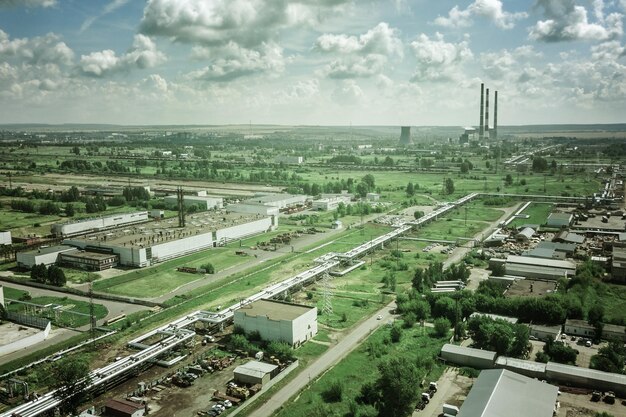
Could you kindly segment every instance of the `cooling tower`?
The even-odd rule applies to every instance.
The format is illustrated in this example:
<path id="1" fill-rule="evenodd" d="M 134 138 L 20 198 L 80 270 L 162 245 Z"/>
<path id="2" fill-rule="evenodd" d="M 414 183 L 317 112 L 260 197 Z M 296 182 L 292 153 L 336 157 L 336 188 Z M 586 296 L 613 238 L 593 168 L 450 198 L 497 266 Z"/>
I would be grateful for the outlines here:
<path id="1" fill-rule="evenodd" d="M 412 143 L 411 137 L 410 126 L 402 126 L 401 129 L 400 144 L 404 145 L 408 145 Z"/>

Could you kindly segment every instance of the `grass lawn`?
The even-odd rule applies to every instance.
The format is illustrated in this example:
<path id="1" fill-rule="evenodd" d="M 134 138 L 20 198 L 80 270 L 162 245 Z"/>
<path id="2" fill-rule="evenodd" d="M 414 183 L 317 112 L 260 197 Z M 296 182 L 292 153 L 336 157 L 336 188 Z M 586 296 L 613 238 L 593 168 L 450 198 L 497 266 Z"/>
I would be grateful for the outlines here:
<path id="1" fill-rule="evenodd" d="M 445 220 L 432 222 L 421 228 L 416 233 L 417 237 L 438 240 L 455 240 L 458 238 L 470 238 L 485 229 L 490 224 L 483 221 L 472 220 L 456 219 L 448 218 Z"/>
<path id="2" fill-rule="evenodd" d="M 626 286 L 617 284 L 606 284 L 606 293 L 603 294 L 601 301 L 605 309 L 605 319 L 609 322 L 615 322 L 623 324 L 626 324 Z"/>
<path id="3" fill-rule="evenodd" d="M 434 359 L 434 363 L 429 372 L 422 370 L 421 375 L 431 380 L 437 380 L 443 371 L 443 367 L 437 364 L 435 359 L 446 340 L 436 338 L 426 335 L 422 335 L 423 329 L 415 327 L 404 331 L 400 342 L 391 344 L 389 334 L 389 327 L 383 326 L 366 339 L 361 345 L 321 377 L 315 381 L 292 401 L 285 404 L 275 416 L 279 417 L 302 416 L 315 415 L 321 409 L 326 410 L 328 406 L 329 416 L 342 416 L 349 415 L 349 404 L 359 393 L 362 386 L 366 383 L 376 380 L 379 374 L 377 369 L 378 365 L 395 356 L 404 355 L 417 358 L 417 356 Z M 343 388 L 341 402 L 336 402 L 329 406 L 322 398 L 322 394 L 334 381 L 339 381 Z"/>
<path id="4" fill-rule="evenodd" d="M 517 227 L 526 224 L 535 224 L 542 225 L 546 223 L 548 215 L 551 213 L 553 207 L 551 203 L 532 203 L 520 214 L 529 216 L 529 218 L 518 218 L 514 220 L 510 223 L 510 227 Z"/>
<path id="5" fill-rule="evenodd" d="M 4 297 L 9 299 L 18 300 L 25 295 L 30 293 L 26 291 L 10 287 L 5 286 L 7 285 L 2 284 L 3 287 Z"/>
<path id="6" fill-rule="evenodd" d="M 89 303 L 84 301 L 72 299 L 65 297 L 58 297 L 43 296 L 33 298 L 27 302 L 43 306 L 50 304 L 61 305 L 62 313 L 56 313 L 48 309 L 43 309 L 38 315 L 49 319 L 55 324 L 59 326 L 70 327 L 78 327 L 89 324 L 89 317 L 70 313 L 68 312 L 73 312 L 85 314 L 89 314 L 90 308 Z M 94 312 L 97 319 L 103 319 L 108 313 L 106 307 L 100 304 L 94 304 Z M 33 312 L 30 308 L 23 304 L 12 303 L 8 308 L 11 311 L 32 313 Z"/>

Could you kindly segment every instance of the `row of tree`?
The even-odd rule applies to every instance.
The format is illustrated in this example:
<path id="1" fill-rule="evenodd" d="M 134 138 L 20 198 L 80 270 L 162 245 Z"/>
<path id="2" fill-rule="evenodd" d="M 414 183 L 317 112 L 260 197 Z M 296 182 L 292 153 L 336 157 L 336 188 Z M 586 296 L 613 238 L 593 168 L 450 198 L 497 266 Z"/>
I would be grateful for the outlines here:
<path id="1" fill-rule="evenodd" d="M 30 274 L 31 279 L 37 282 L 48 284 L 61 287 L 65 285 L 67 280 L 64 271 L 59 267 L 55 265 L 51 265 L 50 268 L 43 264 L 39 264 L 32 267 Z"/>

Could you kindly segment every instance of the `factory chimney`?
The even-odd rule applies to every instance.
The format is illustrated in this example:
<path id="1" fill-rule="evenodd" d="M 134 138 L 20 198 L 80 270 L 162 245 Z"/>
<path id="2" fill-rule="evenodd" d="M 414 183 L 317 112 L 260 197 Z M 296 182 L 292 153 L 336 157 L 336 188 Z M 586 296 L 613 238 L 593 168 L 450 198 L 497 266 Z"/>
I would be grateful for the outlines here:
<path id="1" fill-rule="evenodd" d="M 486 97 L 485 116 L 485 126 L 484 133 L 487 138 L 489 138 L 489 88 L 487 88 L 486 91 Z"/>
<path id="2" fill-rule="evenodd" d="M 481 91 L 480 106 L 479 127 L 479 139 L 483 139 L 484 133 L 484 122 L 483 118 L 484 110 L 484 83 L 481 83 Z"/>
<path id="3" fill-rule="evenodd" d="M 495 141 L 496 140 L 498 139 L 497 134 L 497 121 L 498 101 L 498 92 L 496 89 L 494 96 L 494 119 L 492 133 L 492 137 Z"/>
<path id="4" fill-rule="evenodd" d="M 410 130 L 410 126 L 401 126 L 401 130 L 400 143 L 402 145 L 408 145 L 412 144 L 411 134 Z"/>

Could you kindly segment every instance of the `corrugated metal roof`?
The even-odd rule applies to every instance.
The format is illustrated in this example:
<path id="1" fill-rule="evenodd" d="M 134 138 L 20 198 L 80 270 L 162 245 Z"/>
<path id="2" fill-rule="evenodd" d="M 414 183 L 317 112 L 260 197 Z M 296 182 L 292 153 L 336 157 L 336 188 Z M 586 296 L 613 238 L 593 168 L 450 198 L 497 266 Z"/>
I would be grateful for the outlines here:
<path id="1" fill-rule="evenodd" d="M 531 371 L 533 372 L 544 373 L 546 368 L 546 364 L 544 363 L 537 362 L 501 356 L 497 358 L 496 364 L 500 366 L 507 366 L 519 369 Z"/>
<path id="2" fill-rule="evenodd" d="M 552 372 L 567 375 L 571 375 L 586 378 L 589 380 L 608 381 L 612 383 L 618 384 L 626 386 L 626 375 L 605 372 L 597 370 L 569 365 L 566 365 L 553 362 L 548 362 L 546 366 L 546 372 Z"/>
<path id="3" fill-rule="evenodd" d="M 576 245 L 571 243 L 544 242 L 546 241 L 539 243 L 536 248 L 541 249 L 554 249 L 555 251 L 568 252 L 574 252 L 576 248 Z"/>
<path id="4" fill-rule="evenodd" d="M 538 417 L 552 417 L 557 397 L 558 387 L 502 369 L 482 371 L 479 377 L 475 382 L 467 398 L 461 407 L 458 417 L 525 417 L 529 416 Z"/>
<path id="5" fill-rule="evenodd" d="M 239 374 L 262 378 L 263 376 L 272 372 L 277 368 L 277 366 L 257 361 L 251 361 L 235 368 L 234 373 Z"/>
<path id="6" fill-rule="evenodd" d="M 450 344 L 445 344 L 442 348 L 442 353 L 446 353 L 462 355 L 476 357 L 488 360 L 495 360 L 496 352 L 478 349 L 466 347 Z"/>
<path id="7" fill-rule="evenodd" d="M 563 260 L 557 260 L 537 258 L 527 257 L 523 256 L 509 255 L 507 258 L 507 263 L 527 265 L 542 266 L 557 268 L 570 269 L 576 269 L 576 266 L 574 262 Z"/>

